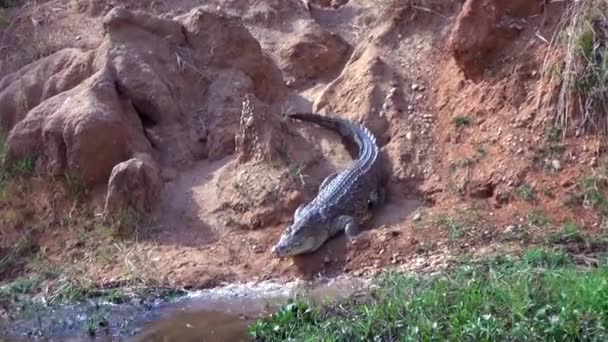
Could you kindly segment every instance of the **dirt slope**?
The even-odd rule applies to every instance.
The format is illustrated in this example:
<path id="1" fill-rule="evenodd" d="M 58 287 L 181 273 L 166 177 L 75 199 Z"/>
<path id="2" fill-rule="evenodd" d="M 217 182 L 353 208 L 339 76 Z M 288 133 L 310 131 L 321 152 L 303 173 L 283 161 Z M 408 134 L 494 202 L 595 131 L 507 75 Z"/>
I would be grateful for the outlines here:
<path id="1" fill-rule="evenodd" d="M 307 277 L 344 272 L 372 273 L 384 266 L 404 263 L 417 268 L 434 267 L 443 262 L 439 255 L 510 249 L 536 242 L 570 219 L 584 231 L 597 232 L 599 219 L 590 209 L 564 206 L 564 198 L 575 189 L 575 180 L 598 163 L 599 140 L 589 136 L 569 137 L 560 145 L 559 156 L 543 150 L 551 117 L 538 110 L 538 98 L 545 102 L 553 89 L 543 83 L 541 72 L 548 45 L 564 9 L 564 3 L 527 0 L 504 3 L 489 0 L 445 1 L 310 1 L 310 12 L 302 1 L 294 0 L 168 1 L 56 1 L 9 10 L 11 24 L 2 31 L 3 59 L 0 69 L 0 124 L 7 137 L 4 165 L 8 169 L 31 157 L 36 179 L 11 182 L 0 207 L 3 236 L 2 248 L 7 253 L 26 230 L 39 264 L 24 259 L 4 274 L 9 278 L 70 260 L 77 260 L 73 272 L 103 286 L 131 281 L 202 288 L 225 282 L 281 277 Z M 350 162 L 350 154 L 335 135 L 310 125 L 283 121 L 280 112 L 298 110 L 333 112 L 364 124 L 377 136 L 392 176 L 388 202 L 370 225 L 370 231 L 352 246 L 340 235 L 313 255 L 278 260 L 269 253 L 298 204 L 313 197 L 324 176 Z M 131 224 L 133 214 L 119 212 L 124 203 L 150 210 L 141 226 Z M 88 190 L 84 199 L 73 200 L 74 183 Z M 20 213 L 28 198 L 36 198 L 28 216 Z M 69 174 L 68 182 L 47 182 L 48 177 Z M 118 222 L 103 221 L 100 214 L 117 214 Z M 128 237 L 114 235 L 119 226 L 128 231 Z M 20 181 L 35 184 L 21 192 Z"/>

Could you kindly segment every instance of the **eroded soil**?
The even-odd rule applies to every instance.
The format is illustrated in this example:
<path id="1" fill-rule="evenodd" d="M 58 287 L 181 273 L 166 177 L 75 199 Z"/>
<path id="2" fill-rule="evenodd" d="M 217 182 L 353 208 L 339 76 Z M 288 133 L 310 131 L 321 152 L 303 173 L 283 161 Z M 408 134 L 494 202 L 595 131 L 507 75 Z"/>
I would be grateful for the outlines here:
<path id="1" fill-rule="evenodd" d="M 565 205 L 579 178 L 592 172 L 601 161 L 601 139 L 590 135 L 570 135 L 556 143 L 548 133 L 553 119 L 549 111 L 538 110 L 554 90 L 543 82 L 543 63 L 554 47 L 548 45 L 564 9 L 564 2 L 516 1 L 506 5 L 496 1 L 310 1 L 310 11 L 302 1 L 75 1 L 59 0 L 27 5 L 7 11 L 10 24 L 2 30 L 0 80 L 1 126 L 7 137 L 4 165 L 14 165 L 33 154 L 32 176 L 7 180 L 0 206 L 3 239 L 0 248 L 12 265 L 2 270 L 4 280 L 51 270 L 88 286 L 113 287 L 131 283 L 197 288 L 250 280 L 307 278 L 344 273 L 369 274 L 392 264 L 416 269 L 440 266 L 444 262 L 440 255 L 510 251 L 539 242 L 570 220 L 584 233 L 596 234 L 601 230 L 599 214 L 583 205 Z M 336 135 L 311 125 L 283 121 L 282 111 L 334 112 L 364 124 L 378 137 L 391 174 L 389 200 L 356 243 L 350 244 L 340 235 L 312 255 L 279 259 L 269 253 L 299 203 L 312 198 L 324 177 L 352 161 L 348 151 Z M 147 211 L 142 224 L 131 224 L 131 214 L 111 211 L 128 205 Z M 27 232 L 27 245 L 16 253 L 12 252 Z M 118 221 L 103 221 L 108 212 L 118 215 Z"/>

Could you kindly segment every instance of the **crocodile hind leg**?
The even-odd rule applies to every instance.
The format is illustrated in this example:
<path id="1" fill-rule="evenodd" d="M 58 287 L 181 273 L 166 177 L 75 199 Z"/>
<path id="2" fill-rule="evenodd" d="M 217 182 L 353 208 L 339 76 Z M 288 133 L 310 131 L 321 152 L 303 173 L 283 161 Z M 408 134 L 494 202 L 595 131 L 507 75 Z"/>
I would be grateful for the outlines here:
<path id="1" fill-rule="evenodd" d="M 346 236 L 350 241 L 354 240 L 359 233 L 360 229 L 359 225 L 355 217 L 347 215 L 342 215 L 333 220 L 333 225 L 336 231 L 344 231 Z"/>
<path id="2" fill-rule="evenodd" d="M 368 197 L 368 209 L 375 209 L 384 204 L 386 200 L 386 188 L 382 186 L 378 186 L 377 188 L 371 191 Z"/>

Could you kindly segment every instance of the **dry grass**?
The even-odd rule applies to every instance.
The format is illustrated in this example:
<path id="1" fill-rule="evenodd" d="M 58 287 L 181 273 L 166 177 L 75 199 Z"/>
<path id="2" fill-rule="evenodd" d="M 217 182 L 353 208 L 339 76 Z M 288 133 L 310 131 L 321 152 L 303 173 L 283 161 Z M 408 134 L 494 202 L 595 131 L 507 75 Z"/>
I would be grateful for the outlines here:
<path id="1" fill-rule="evenodd" d="M 7 1 L 3 2 L 0 0 L 0 79 L 10 73 L 18 70 L 22 67 L 41 58 L 48 56 L 64 48 L 74 46 L 73 33 L 66 29 L 62 28 L 49 30 L 44 27 L 44 18 L 48 16 L 49 9 L 40 4 L 39 1 Z M 22 12 L 15 16 L 9 17 L 6 11 L 3 11 L 3 3 L 7 3 L 12 7 L 22 6 Z"/>
<path id="2" fill-rule="evenodd" d="M 561 129 L 563 135 L 573 130 L 579 133 L 591 133 L 608 134 L 608 0 L 574 1 L 567 9 L 550 44 L 543 68 L 544 76 L 548 76 L 549 83 L 555 86 L 557 91 L 553 103 L 555 107 L 545 104 L 543 111 L 554 110 L 555 125 Z M 561 50 L 562 54 L 556 53 Z"/>

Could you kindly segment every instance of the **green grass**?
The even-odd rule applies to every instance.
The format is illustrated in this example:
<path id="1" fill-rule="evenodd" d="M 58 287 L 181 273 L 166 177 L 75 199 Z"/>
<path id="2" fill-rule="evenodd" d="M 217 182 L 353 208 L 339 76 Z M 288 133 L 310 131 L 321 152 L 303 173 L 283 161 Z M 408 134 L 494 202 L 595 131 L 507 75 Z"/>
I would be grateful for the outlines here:
<path id="1" fill-rule="evenodd" d="M 608 270 L 604 268 L 578 269 L 567 254 L 543 250 L 531 250 L 518 259 L 500 257 L 477 264 L 469 264 L 433 277 L 414 277 L 397 273 L 387 273 L 378 280 L 379 287 L 368 297 L 320 306 L 292 303 L 273 315 L 256 321 L 250 326 L 250 333 L 255 341 L 443 341 L 600 341 L 608 339 Z"/>
<path id="2" fill-rule="evenodd" d="M 458 128 L 465 126 L 470 126 L 473 122 L 473 121 L 470 117 L 466 116 L 455 116 L 452 121 L 453 125 L 457 127 Z"/>

